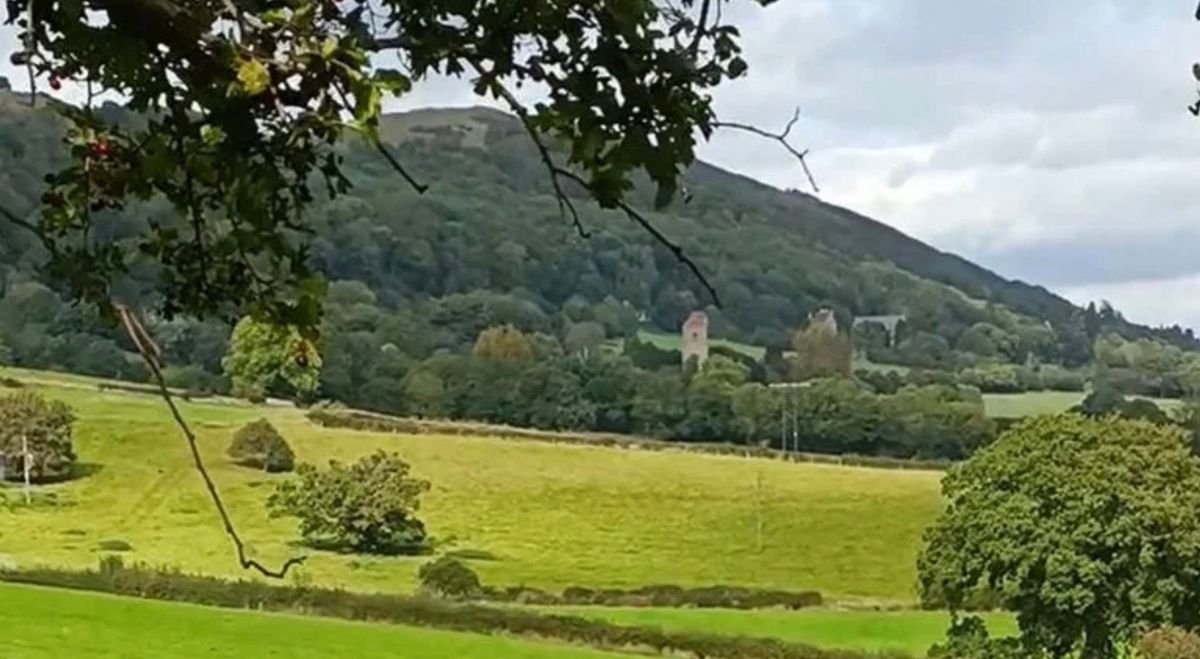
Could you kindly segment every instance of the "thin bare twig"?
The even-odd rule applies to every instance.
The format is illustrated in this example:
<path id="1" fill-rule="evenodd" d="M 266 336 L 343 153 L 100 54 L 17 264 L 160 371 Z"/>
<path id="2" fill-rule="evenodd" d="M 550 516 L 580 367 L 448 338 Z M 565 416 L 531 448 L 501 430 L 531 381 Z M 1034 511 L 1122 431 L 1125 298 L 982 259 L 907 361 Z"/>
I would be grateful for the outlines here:
<path id="1" fill-rule="evenodd" d="M 25 229 L 31 232 L 45 243 L 46 242 L 37 225 L 22 218 L 14 212 L 0 204 L 0 214 L 12 223 Z"/>
<path id="2" fill-rule="evenodd" d="M 390 152 L 377 135 L 367 135 L 362 131 L 358 131 L 362 134 L 371 142 L 376 149 L 389 163 L 419 194 L 423 194 L 428 190 L 429 186 L 419 182 L 411 175 L 407 171 Z"/>
<path id="3" fill-rule="evenodd" d="M 794 157 L 798 160 L 814 192 L 819 194 L 820 190 L 807 163 L 808 149 L 800 150 L 794 147 L 788 140 L 790 133 L 800 116 L 800 108 L 797 107 L 793 115 L 781 133 L 772 133 L 752 125 L 735 122 L 714 121 L 710 124 L 714 128 L 725 128 L 739 130 L 777 141 Z"/>
<path id="4" fill-rule="evenodd" d="M 358 133 L 368 140 L 377 151 L 384 157 L 394 170 L 400 174 L 418 194 L 424 194 L 430 187 L 417 181 L 390 152 L 382 142 L 376 132 L 365 130 L 361 127 L 343 121 L 344 125 Z M 335 81 L 332 86 L 342 100 L 343 106 L 349 109 L 351 105 L 345 91 Z"/>
<path id="5" fill-rule="evenodd" d="M 698 52 L 700 43 L 703 37 L 708 33 L 707 22 L 711 4 L 711 0 L 703 0 L 699 21 L 689 49 L 692 57 L 695 58 Z"/>
<path id="6" fill-rule="evenodd" d="M 696 263 L 688 256 L 680 245 L 671 240 L 638 211 L 626 202 L 622 200 L 616 202 L 616 207 L 622 211 L 628 218 L 650 234 L 655 240 L 670 251 L 678 261 L 684 264 L 693 274 L 705 289 L 715 305 L 720 307 L 720 299 L 715 289 Z M 593 192 L 592 186 L 584 179 L 571 171 L 561 168 L 556 168 L 555 175 L 564 177 Z"/>
<path id="7" fill-rule="evenodd" d="M 557 174 L 559 167 L 554 163 L 551 152 L 533 123 L 526 107 L 505 87 L 493 78 L 488 85 L 493 93 L 505 101 L 509 107 L 518 117 L 538 152 L 543 164 L 548 171 L 561 216 L 565 218 L 569 215 L 576 231 L 584 239 L 590 238 L 590 233 L 583 224 L 580 216 L 573 202 L 563 189 Z M 481 66 L 477 62 L 471 61 L 472 66 L 481 77 L 486 75 Z"/>
<path id="8" fill-rule="evenodd" d="M 288 558 L 278 570 L 272 570 L 246 555 L 245 543 L 237 532 L 200 454 L 196 437 L 184 419 L 173 398 L 162 374 L 161 350 L 153 340 L 133 312 L 123 305 L 118 305 L 117 309 L 127 333 L 155 378 L 161 396 L 168 406 L 176 423 L 186 438 L 196 470 L 200 473 L 212 501 L 223 523 L 225 532 L 235 545 L 238 560 L 242 569 L 253 569 L 265 577 L 283 579 L 292 567 L 302 564 L 308 557 L 300 556 Z"/>

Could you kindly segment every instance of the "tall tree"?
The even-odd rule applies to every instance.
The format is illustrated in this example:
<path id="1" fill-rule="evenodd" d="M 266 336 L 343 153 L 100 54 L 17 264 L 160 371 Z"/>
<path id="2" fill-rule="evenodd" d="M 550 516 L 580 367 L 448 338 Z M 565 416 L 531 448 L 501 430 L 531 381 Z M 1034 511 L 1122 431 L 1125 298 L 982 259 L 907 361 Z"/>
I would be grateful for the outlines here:
<path id="1" fill-rule="evenodd" d="M 1114 418 L 1090 419 L 1075 414 L 1028 420 L 947 474 L 942 484 L 947 507 L 927 535 L 918 566 L 922 600 L 960 611 L 982 590 L 999 598 L 999 604 L 1016 612 L 1024 645 L 1055 657 L 1078 656 L 1082 659 L 1108 659 L 1118 656 L 1141 628 L 1171 623 L 1190 628 L 1200 623 L 1200 461 L 1190 453 L 1190 441 L 1181 430 Z"/>

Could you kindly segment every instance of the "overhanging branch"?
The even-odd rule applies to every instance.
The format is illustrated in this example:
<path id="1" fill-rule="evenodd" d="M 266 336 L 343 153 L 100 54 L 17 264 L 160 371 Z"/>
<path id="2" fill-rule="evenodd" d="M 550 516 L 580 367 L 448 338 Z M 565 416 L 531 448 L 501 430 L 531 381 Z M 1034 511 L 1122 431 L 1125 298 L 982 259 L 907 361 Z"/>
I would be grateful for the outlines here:
<path id="1" fill-rule="evenodd" d="M 773 133 L 752 125 L 734 122 L 715 121 L 710 125 L 714 128 L 727 128 L 747 132 L 779 142 L 800 164 L 814 192 L 819 194 L 820 190 L 807 163 L 808 149 L 800 150 L 793 146 L 788 140 L 790 133 L 800 116 L 800 108 L 797 106 L 792 117 L 782 131 L 778 133 Z"/>
<path id="2" fill-rule="evenodd" d="M 153 375 L 161 396 L 168 406 L 176 423 L 185 436 L 196 469 L 199 473 L 224 526 L 225 533 L 233 541 L 240 566 L 244 569 L 252 569 L 266 577 L 283 579 L 292 567 L 302 564 L 308 558 L 304 556 L 292 557 L 286 560 L 278 570 L 272 570 L 247 555 L 245 544 L 236 529 L 200 454 L 196 437 L 184 419 L 173 398 L 162 374 L 161 350 L 151 338 L 134 313 L 124 306 L 118 304 L 117 309 L 129 337 Z"/>

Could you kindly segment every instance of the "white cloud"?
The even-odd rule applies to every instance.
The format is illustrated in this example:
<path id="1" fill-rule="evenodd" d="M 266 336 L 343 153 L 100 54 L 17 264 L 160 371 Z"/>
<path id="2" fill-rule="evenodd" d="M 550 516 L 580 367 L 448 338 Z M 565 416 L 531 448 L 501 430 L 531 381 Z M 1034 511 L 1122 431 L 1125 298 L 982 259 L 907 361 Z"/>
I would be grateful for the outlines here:
<path id="1" fill-rule="evenodd" d="M 1092 301 L 1108 300 L 1128 318 L 1133 321 L 1158 325 L 1180 324 L 1186 327 L 1200 328 L 1200 273 L 1177 278 L 1156 280 L 1138 280 L 1105 285 L 1090 285 L 1062 288 L 1058 292 L 1074 302 L 1082 305 Z"/>

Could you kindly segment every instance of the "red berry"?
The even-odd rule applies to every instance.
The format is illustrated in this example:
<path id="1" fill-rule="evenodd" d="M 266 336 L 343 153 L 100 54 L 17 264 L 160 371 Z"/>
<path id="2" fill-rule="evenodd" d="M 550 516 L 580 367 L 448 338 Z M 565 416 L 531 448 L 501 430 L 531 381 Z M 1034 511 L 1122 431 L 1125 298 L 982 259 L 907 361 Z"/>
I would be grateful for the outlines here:
<path id="1" fill-rule="evenodd" d="M 107 156 L 110 152 L 110 148 L 108 142 L 102 139 L 95 142 L 91 145 L 91 154 L 96 157 L 102 157 Z"/>
<path id="2" fill-rule="evenodd" d="M 60 90 L 62 86 L 61 80 L 56 76 L 52 76 L 49 81 L 50 87 L 55 90 Z"/>

